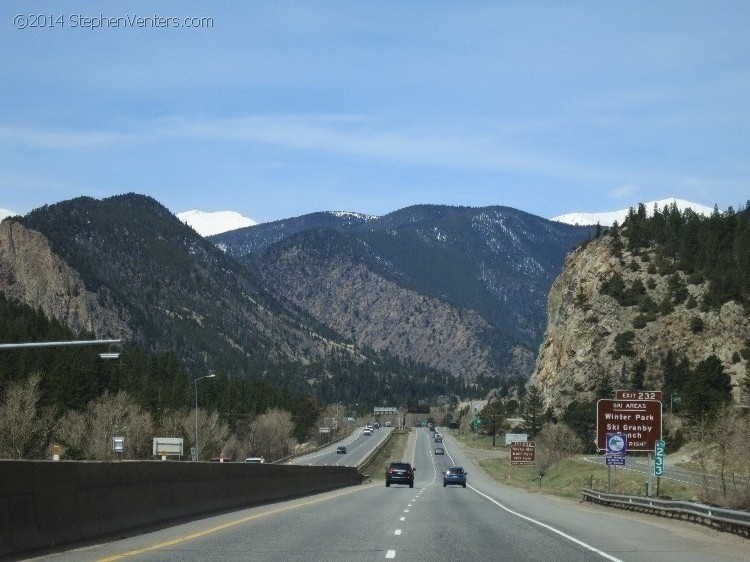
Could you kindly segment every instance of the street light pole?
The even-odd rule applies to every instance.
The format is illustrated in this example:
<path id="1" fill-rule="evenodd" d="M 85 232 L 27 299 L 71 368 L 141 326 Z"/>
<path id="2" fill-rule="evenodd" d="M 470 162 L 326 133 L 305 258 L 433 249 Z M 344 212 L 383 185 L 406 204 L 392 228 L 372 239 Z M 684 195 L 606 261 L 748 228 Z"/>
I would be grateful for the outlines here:
<path id="1" fill-rule="evenodd" d="M 212 374 L 201 377 L 195 379 L 195 461 L 199 460 L 198 434 L 198 381 L 203 379 L 215 377 L 215 374 Z"/>

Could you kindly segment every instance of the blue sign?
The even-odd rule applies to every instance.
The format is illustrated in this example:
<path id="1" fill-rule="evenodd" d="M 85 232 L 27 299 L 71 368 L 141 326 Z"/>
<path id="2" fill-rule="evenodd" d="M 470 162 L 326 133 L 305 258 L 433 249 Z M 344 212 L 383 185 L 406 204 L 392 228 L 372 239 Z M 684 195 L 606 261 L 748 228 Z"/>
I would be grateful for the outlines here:
<path id="1" fill-rule="evenodd" d="M 625 434 L 617 433 L 606 433 L 606 465 L 625 466 L 627 447 L 627 437 Z"/>
<path id="2" fill-rule="evenodd" d="M 606 465 L 625 466 L 626 464 L 626 455 L 610 454 L 606 454 Z"/>
<path id="3" fill-rule="evenodd" d="M 606 454 L 614 454 L 625 455 L 627 451 L 627 436 L 624 434 L 616 433 L 606 433 Z"/>

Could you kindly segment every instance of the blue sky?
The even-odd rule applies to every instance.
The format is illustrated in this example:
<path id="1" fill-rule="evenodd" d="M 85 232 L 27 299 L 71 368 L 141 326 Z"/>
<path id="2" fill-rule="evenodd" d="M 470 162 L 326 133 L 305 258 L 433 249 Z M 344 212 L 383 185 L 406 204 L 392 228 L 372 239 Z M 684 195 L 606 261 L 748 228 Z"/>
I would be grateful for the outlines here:
<path id="1" fill-rule="evenodd" d="M 540 1 L 436 2 L 277 2 L 107 1 L 3 1 L 0 5 L 0 207 L 23 213 L 43 205 L 83 195 L 100 198 L 132 191 L 153 196 L 174 212 L 234 210 L 262 222 L 323 210 L 347 210 L 380 215 L 418 202 L 479 206 L 507 205 L 547 217 L 574 211 L 603 211 L 674 196 L 726 209 L 750 198 L 750 2 L 546 2 Z M 213 18 L 203 29 L 128 25 L 126 18 Z M 120 18 L 119 23 L 90 30 L 84 18 Z"/>

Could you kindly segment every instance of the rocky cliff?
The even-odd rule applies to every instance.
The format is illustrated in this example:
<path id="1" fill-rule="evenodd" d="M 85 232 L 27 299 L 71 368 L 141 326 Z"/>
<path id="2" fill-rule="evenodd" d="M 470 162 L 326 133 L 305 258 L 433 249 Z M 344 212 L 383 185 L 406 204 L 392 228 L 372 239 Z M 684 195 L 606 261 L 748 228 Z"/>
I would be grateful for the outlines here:
<path id="1" fill-rule="evenodd" d="M 87 291 L 81 276 L 62 259 L 53 252 L 46 237 L 14 221 L 4 220 L 0 225 L 0 290 L 10 297 L 42 310 L 49 318 L 55 318 L 77 333 L 86 332 L 102 338 L 115 337 L 129 338 L 131 331 L 127 324 L 114 313 L 101 305 L 97 294 Z"/>
<path id="2" fill-rule="evenodd" d="M 707 281 L 698 282 L 679 270 L 663 276 L 653 265 L 654 253 L 649 251 L 633 253 L 623 250 L 621 257 L 616 257 L 611 236 L 596 239 L 572 252 L 567 258 L 562 272 L 554 282 L 548 298 L 548 325 L 531 380 L 539 385 L 550 404 L 559 412 L 573 400 L 593 400 L 597 379 L 608 373 L 615 388 L 629 389 L 635 365 L 642 360 L 645 364 L 644 389 L 660 390 L 663 383 L 661 360 L 671 349 L 677 356 L 687 357 L 693 366 L 711 355 L 718 356 L 735 384 L 745 370 L 745 363 L 740 354 L 750 338 L 750 320 L 742 305 L 730 300 L 718 308 L 698 306 L 709 289 Z M 641 301 L 654 304 L 668 302 L 668 306 L 659 305 L 659 311 L 644 314 L 644 306 L 624 305 L 608 293 L 606 285 L 619 276 L 627 290 L 639 289 Z M 688 292 L 677 304 L 672 297 L 676 285 Z"/>

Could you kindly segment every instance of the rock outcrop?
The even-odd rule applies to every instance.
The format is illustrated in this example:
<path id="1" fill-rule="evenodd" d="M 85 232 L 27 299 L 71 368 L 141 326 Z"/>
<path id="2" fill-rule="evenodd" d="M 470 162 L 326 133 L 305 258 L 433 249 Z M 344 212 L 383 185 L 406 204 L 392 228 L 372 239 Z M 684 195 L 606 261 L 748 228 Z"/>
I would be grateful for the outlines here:
<path id="1" fill-rule="evenodd" d="M 55 318 L 77 333 L 90 333 L 100 338 L 119 337 L 126 338 L 132 333 L 126 323 L 111 311 L 101 306 L 97 294 L 88 291 L 80 275 L 51 250 L 48 240 L 41 234 L 25 227 L 18 222 L 9 219 L 0 222 L 0 289 L 9 297 L 41 310 L 50 318 Z"/>
<path id="2" fill-rule="evenodd" d="M 670 298 L 670 276 L 654 272 L 648 251 L 636 256 L 623 251 L 622 258 L 614 256 L 610 236 L 596 239 L 574 251 L 567 257 L 563 271 L 554 282 L 548 298 L 548 325 L 531 381 L 540 386 L 546 399 L 558 413 L 574 400 L 593 400 L 597 379 L 608 373 L 615 388 L 628 389 L 635 364 L 641 360 L 645 361 L 645 389 L 660 390 L 663 383 L 661 360 L 670 350 L 680 357 L 687 357 L 692 366 L 712 355 L 719 357 L 734 384 L 745 371 L 745 361 L 738 353 L 745 348 L 750 337 L 750 319 L 742 306 L 733 301 L 727 302 L 719 309 L 697 307 L 708 288 L 707 283 L 691 284 L 683 272 L 677 272 L 690 296 L 667 312 L 660 311 L 644 322 L 644 315 L 638 306 L 623 306 L 613 297 L 603 293 L 602 286 L 616 275 L 622 276 L 625 286 L 632 286 L 638 279 L 654 304 Z M 632 333 L 625 355 L 618 347 L 618 335 L 622 346 L 623 334 Z"/>

